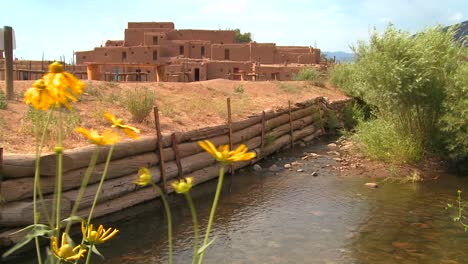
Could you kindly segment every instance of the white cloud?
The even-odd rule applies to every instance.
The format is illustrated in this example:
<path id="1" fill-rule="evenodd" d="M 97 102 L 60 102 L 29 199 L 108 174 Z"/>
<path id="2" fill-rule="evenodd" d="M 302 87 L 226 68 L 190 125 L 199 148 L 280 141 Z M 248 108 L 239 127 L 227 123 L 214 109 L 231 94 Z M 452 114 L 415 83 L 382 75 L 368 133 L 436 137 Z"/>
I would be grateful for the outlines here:
<path id="1" fill-rule="evenodd" d="M 463 16 L 461 12 L 456 12 L 449 16 L 448 20 L 450 21 L 457 22 L 462 20 L 463 18 Z"/>

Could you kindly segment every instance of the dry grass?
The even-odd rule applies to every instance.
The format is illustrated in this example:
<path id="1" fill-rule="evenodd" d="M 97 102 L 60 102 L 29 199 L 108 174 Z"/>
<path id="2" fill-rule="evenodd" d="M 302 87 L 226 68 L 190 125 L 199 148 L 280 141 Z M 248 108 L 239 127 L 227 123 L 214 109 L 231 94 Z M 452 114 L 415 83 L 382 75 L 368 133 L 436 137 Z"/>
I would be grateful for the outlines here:
<path id="1" fill-rule="evenodd" d="M 275 109 L 287 106 L 289 99 L 293 102 L 299 102 L 319 96 L 326 96 L 332 100 L 344 98 L 343 94 L 332 87 L 320 88 L 308 85 L 304 82 L 262 82 L 218 80 L 188 83 L 122 83 L 91 81 L 87 82 L 87 88 L 79 101 L 73 105 L 75 111 L 81 121 L 80 126 L 102 130 L 107 124 L 101 115 L 106 111 L 124 119 L 131 125 L 138 127 L 143 134 L 155 134 L 153 113 L 142 123 L 132 122 L 132 115 L 125 108 L 123 102 L 128 91 L 146 87 L 155 93 L 155 99 L 154 104 L 160 108 L 161 125 L 163 132 L 176 131 L 185 131 L 225 123 L 227 118 L 226 98 L 231 97 L 232 117 L 234 122 L 253 114 L 257 114 L 266 109 Z M 0 115 L 5 121 L 1 124 L 0 132 L 4 131 L 3 141 L 0 141 L 6 153 L 33 153 L 35 138 L 21 125 L 26 123 L 25 115 L 29 108 L 18 97 L 18 101 L 9 101 L 8 108 L 0 111 Z M 72 131 L 65 142 L 65 148 L 71 148 L 85 145 L 89 143 Z M 15 86 L 15 92 L 21 97 L 25 90 L 32 85 L 33 81 L 16 81 Z M 288 87 L 300 87 L 298 92 L 279 88 L 282 85 Z M 52 140 L 42 151 L 49 151 L 53 146 Z"/>

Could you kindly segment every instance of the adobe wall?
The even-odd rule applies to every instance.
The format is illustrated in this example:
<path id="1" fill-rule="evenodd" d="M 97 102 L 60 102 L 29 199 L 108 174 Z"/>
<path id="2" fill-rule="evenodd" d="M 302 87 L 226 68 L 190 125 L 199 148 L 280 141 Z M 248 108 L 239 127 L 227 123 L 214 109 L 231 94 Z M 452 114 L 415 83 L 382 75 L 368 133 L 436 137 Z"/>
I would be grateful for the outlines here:
<path id="1" fill-rule="evenodd" d="M 251 43 L 251 55 L 252 61 L 258 62 L 264 64 L 271 64 L 275 63 L 274 59 L 276 50 L 276 45 L 271 43 Z"/>
<path id="2" fill-rule="evenodd" d="M 250 53 L 250 44 L 211 44 L 211 60 L 220 60 L 241 61 L 250 61 L 251 58 Z"/>
<path id="3" fill-rule="evenodd" d="M 227 44 L 235 42 L 235 31 L 219 30 L 189 30 L 177 30 L 171 31 L 166 33 L 168 40 L 200 40 L 211 41 L 212 43 Z"/>
<path id="4" fill-rule="evenodd" d="M 145 41 L 145 34 L 154 33 L 163 33 L 169 31 L 173 29 L 161 28 L 133 28 L 129 29 L 125 29 L 124 38 L 124 45 L 127 46 L 140 46 L 144 45 Z"/>
<path id="5" fill-rule="evenodd" d="M 175 27 L 173 22 L 128 22 L 128 27 L 126 27 L 130 29 L 155 28 L 174 29 Z"/>
<path id="6" fill-rule="evenodd" d="M 207 79 L 219 79 L 217 78 L 226 79 L 235 79 L 240 80 L 240 76 L 237 78 L 233 78 L 232 74 L 236 72 L 237 71 L 243 71 L 247 72 L 250 71 L 251 67 L 251 63 L 245 62 L 239 62 L 219 61 L 212 61 L 208 63 L 207 64 Z"/>

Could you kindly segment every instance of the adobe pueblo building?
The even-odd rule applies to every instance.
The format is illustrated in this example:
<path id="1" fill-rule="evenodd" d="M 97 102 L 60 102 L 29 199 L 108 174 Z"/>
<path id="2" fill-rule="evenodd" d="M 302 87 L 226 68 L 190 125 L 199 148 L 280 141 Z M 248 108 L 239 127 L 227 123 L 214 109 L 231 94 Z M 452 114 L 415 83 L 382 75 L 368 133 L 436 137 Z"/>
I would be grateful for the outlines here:
<path id="1" fill-rule="evenodd" d="M 320 62 L 320 50 L 311 47 L 299 46 L 278 46 L 273 43 L 236 43 L 234 30 L 176 30 L 173 22 L 129 22 L 125 33 L 124 40 L 108 40 L 103 47 L 97 47 L 93 50 L 76 52 L 76 64 L 87 64 L 88 80 L 127 81 L 156 81 L 185 82 L 200 81 L 219 78 L 237 80 L 293 80 L 295 74 L 303 67 L 318 66 Z"/>

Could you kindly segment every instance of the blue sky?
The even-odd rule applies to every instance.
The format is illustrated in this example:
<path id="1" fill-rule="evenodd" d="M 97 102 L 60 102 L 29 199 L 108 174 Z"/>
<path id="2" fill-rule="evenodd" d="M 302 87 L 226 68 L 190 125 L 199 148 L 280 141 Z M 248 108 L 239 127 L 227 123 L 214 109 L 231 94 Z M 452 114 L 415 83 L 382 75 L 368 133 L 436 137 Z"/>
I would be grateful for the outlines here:
<path id="1" fill-rule="evenodd" d="M 464 0 L 380 0 L 335 0 L 292 0 L 286 1 L 264 0 L 253 1 L 241 0 L 208 0 L 188 1 L 174 0 L 166 1 L 144 0 L 93 0 L 70 1 L 42 0 L 1 0 L 0 5 L 2 12 L 0 19 L 0 26 L 12 26 L 16 33 L 16 45 L 15 56 L 24 59 L 41 59 L 43 51 L 46 59 L 57 59 L 64 55 L 67 61 L 71 59 L 73 51 L 89 50 L 104 43 L 108 39 L 123 39 L 125 29 L 128 21 L 172 21 L 178 29 L 216 29 L 239 28 L 243 31 L 252 32 L 254 40 L 258 42 L 273 42 L 279 45 L 296 45 L 315 46 L 326 51 L 350 51 L 349 46 L 359 40 L 368 40 L 370 30 L 375 27 L 381 32 L 390 21 L 398 28 L 412 33 L 437 24 L 448 25 L 463 21 L 468 19 L 468 2 Z M 10 10 L 6 14 L 3 10 Z"/>

